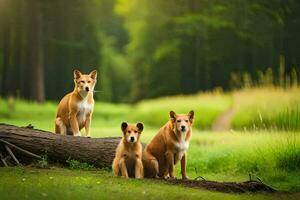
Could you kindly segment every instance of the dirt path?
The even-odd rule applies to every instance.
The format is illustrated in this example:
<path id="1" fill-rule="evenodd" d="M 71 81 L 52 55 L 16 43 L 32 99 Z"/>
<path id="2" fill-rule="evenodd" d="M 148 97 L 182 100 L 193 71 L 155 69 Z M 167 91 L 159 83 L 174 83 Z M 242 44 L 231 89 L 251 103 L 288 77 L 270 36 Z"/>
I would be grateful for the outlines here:
<path id="1" fill-rule="evenodd" d="M 231 108 L 226 111 L 219 116 L 214 122 L 212 126 L 212 131 L 227 131 L 231 129 L 231 119 L 233 116 L 234 114 L 234 110 L 232 106 Z"/>

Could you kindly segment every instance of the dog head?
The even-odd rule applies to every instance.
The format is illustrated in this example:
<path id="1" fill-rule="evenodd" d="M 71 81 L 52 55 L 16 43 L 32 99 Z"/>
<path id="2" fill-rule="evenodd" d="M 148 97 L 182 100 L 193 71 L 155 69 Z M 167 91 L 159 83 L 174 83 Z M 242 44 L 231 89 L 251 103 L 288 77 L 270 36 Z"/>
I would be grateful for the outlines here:
<path id="1" fill-rule="evenodd" d="M 141 133 L 142 133 L 144 127 L 142 123 L 137 123 L 136 125 L 130 124 L 126 124 L 128 123 L 124 122 L 121 124 L 121 128 L 123 133 L 123 138 L 124 138 L 126 142 L 131 143 L 135 143 L 139 141 Z"/>
<path id="2" fill-rule="evenodd" d="M 187 114 L 177 114 L 173 111 L 170 111 L 170 119 L 173 125 L 173 129 L 175 133 L 187 133 L 191 128 L 193 123 L 194 117 L 194 111 L 191 111 Z"/>
<path id="3" fill-rule="evenodd" d="M 74 70 L 74 76 L 75 88 L 78 92 L 83 98 L 86 97 L 89 92 L 93 92 L 94 90 L 95 85 L 97 81 L 97 72 L 98 71 L 94 70 L 88 74 L 83 74 L 78 70 Z"/>

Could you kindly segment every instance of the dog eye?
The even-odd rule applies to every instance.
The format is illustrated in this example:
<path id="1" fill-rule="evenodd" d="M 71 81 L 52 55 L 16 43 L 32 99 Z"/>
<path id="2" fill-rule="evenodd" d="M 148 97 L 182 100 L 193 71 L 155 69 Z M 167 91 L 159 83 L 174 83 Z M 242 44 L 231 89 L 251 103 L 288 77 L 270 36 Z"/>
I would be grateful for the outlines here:
<path id="1" fill-rule="evenodd" d="M 84 81 L 80 81 L 82 83 L 86 83 Z"/>
<path id="2" fill-rule="evenodd" d="M 91 83 L 91 81 L 88 81 L 88 83 Z"/>
<path id="3" fill-rule="evenodd" d="M 185 120 L 185 122 L 188 122 L 188 120 Z"/>
<path id="4" fill-rule="evenodd" d="M 182 122 L 180 121 L 182 120 L 177 120 L 178 123 Z"/>
<path id="5" fill-rule="evenodd" d="M 131 131 L 126 131 L 129 133 L 131 133 Z"/>
<path id="6" fill-rule="evenodd" d="M 133 131 L 136 133 L 137 133 L 137 131 Z"/>

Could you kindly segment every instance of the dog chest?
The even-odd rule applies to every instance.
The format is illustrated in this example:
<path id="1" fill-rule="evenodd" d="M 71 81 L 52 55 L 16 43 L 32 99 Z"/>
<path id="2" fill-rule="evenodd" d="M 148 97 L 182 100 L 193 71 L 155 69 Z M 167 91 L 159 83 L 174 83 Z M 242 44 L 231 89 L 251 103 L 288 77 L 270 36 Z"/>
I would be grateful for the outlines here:
<path id="1" fill-rule="evenodd" d="M 174 153 L 175 157 L 175 162 L 178 162 L 176 161 L 181 160 L 182 157 L 188 148 L 189 146 L 189 142 L 183 141 L 179 141 L 181 142 L 175 142 L 175 153 L 174 151 L 175 155 Z"/>
<path id="2" fill-rule="evenodd" d="M 175 142 L 175 149 L 178 151 L 186 151 L 187 150 L 189 146 L 189 142 L 183 141 L 179 141 L 181 142 Z"/>
<path id="3" fill-rule="evenodd" d="M 92 104 L 88 103 L 87 101 L 83 101 L 79 103 L 78 104 L 78 112 L 77 117 L 80 122 L 81 122 L 85 121 L 86 117 L 86 115 L 90 113 L 92 109 Z"/>

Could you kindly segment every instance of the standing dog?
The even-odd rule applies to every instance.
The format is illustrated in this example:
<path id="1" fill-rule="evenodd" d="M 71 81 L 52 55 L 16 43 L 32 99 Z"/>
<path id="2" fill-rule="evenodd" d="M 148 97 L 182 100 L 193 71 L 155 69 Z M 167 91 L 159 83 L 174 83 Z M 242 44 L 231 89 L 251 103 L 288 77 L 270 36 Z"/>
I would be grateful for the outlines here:
<path id="1" fill-rule="evenodd" d="M 63 97 L 58 106 L 58 108 L 55 123 L 55 133 L 59 133 L 63 135 L 67 135 L 81 136 L 80 130 L 85 127 L 86 136 L 90 137 L 90 127 L 91 121 L 94 105 L 93 93 L 96 82 L 97 75 L 97 71 L 95 70 L 88 74 L 82 74 L 79 70 L 74 70 L 74 80 L 75 86 L 74 91 L 70 93 Z"/>
<path id="2" fill-rule="evenodd" d="M 186 151 L 187 151 L 192 134 L 192 126 L 195 112 L 191 111 L 187 114 L 176 114 L 173 110 L 170 113 L 170 121 L 163 126 L 152 140 L 146 147 L 143 153 L 143 162 L 145 170 L 145 177 L 153 177 L 175 178 L 174 173 L 174 166 L 180 159 L 181 163 L 181 169 L 182 179 L 187 179 L 186 171 L 187 155 Z"/>
<path id="3" fill-rule="evenodd" d="M 116 150 L 116 154 L 112 165 L 113 171 L 116 176 L 122 176 L 126 178 L 131 177 L 140 178 L 144 178 L 144 171 L 142 161 L 142 145 L 140 141 L 140 136 L 143 130 L 143 123 L 138 123 L 135 125 L 129 125 L 125 122 L 121 123 L 121 128 L 123 133 L 123 137 L 118 146 Z"/>

